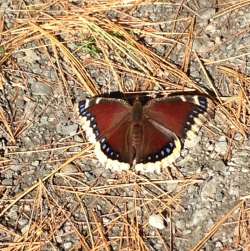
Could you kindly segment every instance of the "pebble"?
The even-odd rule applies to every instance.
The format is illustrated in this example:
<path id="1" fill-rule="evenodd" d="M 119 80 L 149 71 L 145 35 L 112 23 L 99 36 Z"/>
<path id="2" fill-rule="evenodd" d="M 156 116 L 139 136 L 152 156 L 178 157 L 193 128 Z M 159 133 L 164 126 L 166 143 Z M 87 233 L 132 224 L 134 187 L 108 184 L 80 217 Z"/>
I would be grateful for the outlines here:
<path id="1" fill-rule="evenodd" d="M 168 182 L 170 183 L 166 183 L 166 187 L 168 192 L 170 193 L 176 190 L 179 185 L 178 182 Z"/>
<path id="2" fill-rule="evenodd" d="M 249 166 L 247 167 L 242 167 L 241 170 L 242 173 L 249 173 L 250 169 L 249 171 L 250 167 Z"/>
<path id="3" fill-rule="evenodd" d="M 68 125 L 58 124 L 58 126 L 56 128 L 57 132 L 65 136 L 72 136 L 76 134 L 78 128 L 78 124 L 72 124 Z"/>
<path id="4" fill-rule="evenodd" d="M 4 179 L 1 181 L 1 185 L 6 186 L 12 186 L 13 182 L 13 180 L 11 179 Z"/>
<path id="5" fill-rule="evenodd" d="M 72 231 L 72 225 L 68 222 L 66 222 L 64 226 L 64 228 L 63 228 L 65 233 Z"/>
<path id="6" fill-rule="evenodd" d="M 31 91 L 34 96 L 38 95 L 43 96 L 49 96 L 52 94 L 52 90 L 51 87 L 45 84 L 43 84 L 39 82 L 34 82 L 32 83 L 31 84 Z"/>
<path id="7" fill-rule="evenodd" d="M 23 58 L 23 60 L 33 65 L 33 67 L 35 62 L 39 62 L 40 60 L 40 56 L 38 56 L 38 55 L 35 51 L 34 49 L 29 49 L 24 51 L 25 55 Z"/>
<path id="8" fill-rule="evenodd" d="M 216 36 L 214 41 L 215 41 L 216 46 L 217 45 L 220 45 L 222 42 L 222 38 L 220 36 Z"/>
<path id="9" fill-rule="evenodd" d="M 250 164 L 250 159 L 246 151 L 246 155 L 242 154 L 244 153 L 242 151 L 242 153 L 238 153 L 234 158 L 233 156 L 230 162 L 229 161 L 229 166 L 232 163 L 236 164 L 236 165 L 241 167 L 242 170 L 244 166 L 245 167 L 249 168 Z"/>
<path id="10" fill-rule="evenodd" d="M 226 165 L 225 164 L 222 160 L 218 159 L 220 160 L 215 160 L 210 162 L 209 164 L 212 168 L 214 170 L 220 172 L 226 169 Z"/>
<path id="11" fill-rule="evenodd" d="M 42 72 L 40 64 L 36 63 L 33 63 L 32 68 L 32 72 L 36 74 L 41 74 Z"/>
<path id="12" fill-rule="evenodd" d="M 30 226 L 29 224 L 25 225 L 21 228 L 21 233 L 24 234 L 29 230 Z"/>
<path id="13" fill-rule="evenodd" d="M 191 222 L 190 223 L 191 227 L 192 226 L 202 225 L 200 224 L 208 217 L 209 211 L 209 210 L 205 208 L 201 208 L 203 209 L 196 210 L 193 215 L 192 218 Z"/>
<path id="14" fill-rule="evenodd" d="M 5 178 L 10 179 L 13 177 L 13 170 L 9 169 L 5 171 L 4 174 Z"/>
<path id="15" fill-rule="evenodd" d="M 111 219 L 107 217 L 103 217 L 102 220 L 104 224 L 104 225 L 108 225 L 111 221 Z"/>
<path id="16" fill-rule="evenodd" d="M 18 220 L 18 224 L 22 227 L 25 225 L 27 225 L 28 221 L 29 220 L 23 218 Z"/>
<path id="17" fill-rule="evenodd" d="M 73 138 L 75 142 L 83 142 L 83 138 L 78 135 L 75 135 L 74 138 Z"/>
<path id="18" fill-rule="evenodd" d="M 206 226 L 207 229 L 209 229 L 214 225 L 214 221 L 210 218 L 207 223 Z"/>
<path id="19" fill-rule="evenodd" d="M 215 33 L 216 29 L 216 28 L 215 24 L 211 23 L 210 24 L 206 26 L 205 31 L 211 33 L 211 34 Z"/>
<path id="20" fill-rule="evenodd" d="M 223 243 L 220 241 L 216 241 L 215 246 L 217 249 L 218 247 L 220 251 L 221 250 L 223 249 Z"/>
<path id="21" fill-rule="evenodd" d="M 72 246 L 72 242 L 65 242 L 63 245 L 64 249 L 67 250 L 71 248 Z"/>
<path id="22" fill-rule="evenodd" d="M 206 182 L 201 191 L 201 198 L 203 201 L 207 201 L 206 200 L 214 198 L 216 193 L 216 189 L 218 185 L 216 180 L 213 177 L 211 180 Z"/>
<path id="23" fill-rule="evenodd" d="M 207 47 L 206 43 L 203 43 L 205 42 L 198 38 L 194 40 L 192 49 L 194 50 L 192 51 L 195 51 L 199 53 L 203 53 L 207 51 Z"/>
<path id="24" fill-rule="evenodd" d="M 238 141 L 244 140 L 243 139 L 243 135 L 241 133 L 237 132 L 236 134 L 235 132 L 234 139 Z"/>
<path id="25" fill-rule="evenodd" d="M 202 19 L 204 20 L 208 20 L 212 18 L 215 14 L 216 12 L 215 8 L 207 8 L 201 11 L 200 12 L 199 14 Z"/>
<path id="26" fill-rule="evenodd" d="M 214 1 L 200 0 L 199 0 L 198 5 L 199 3 L 200 8 L 205 8 L 212 7 L 214 5 L 213 2 Z"/>
<path id="27" fill-rule="evenodd" d="M 23 208 L 24 212 L 29 212 L 31 209 L 30 205 L 26 204 L 26 206 L 25 204 Z"/>
<path id="28" fill-rule="evenodd" d="M 26 136 L 22 138 L 22 141 L 24 145 L 28 148 L 31 148 L 33 146 L 33 142 L 30 137 Z"/>
<path id="29" fill-rule="evenodd" d="M 157 214 L 153 214 L 149 216 L 149 225 L 151 225 L 151 226 L 156 228 L 160 230 L 163 230 L 165 227 L 163 219 L 161 215 Z"/>
<path id="30" fill-rule="evenodd" d="M 206 145 L 205 149 L 209 152 L 215 151 L 214 150 L 214 144 L 209 142 L 206 144 Z"/>
<path id="31" fill-rule="evenodd" d="M 223 191 L 218 191 L 215 195 L 215 200 L 219 202 L 221 202 L 225 196 Z"/>
<path id="32" fill-rule="evenodd" d="M 57 242 L 58 243 L 62 243 L 63 241 L 62 237 L 59 235 L 58 234 L 55 238 Z"/>
<path id="33" fill-rule="evenodd" d="M 36 160 L 34 161 L 30 164 L 33 164 L 31 165 L 37 167 L 37 165 L 38 167 L 40 162 L 37 160 Z"/>
<path id="34" fill-rule="evenodd" d="M 186 229 L 182 231 L 182 233 L 185 237 L 185 235 L 188 235 L 193 232 L 192 231 L 191 229 Z"/>
<path id="35" fill-rule="evenodd" d="M 240 187 L 237 185 L 231 185 L 228 191 L 228 192 L 230 195 L 238 197 L 240 194 Z"/>
<path id="36" fill-rule="evenodd" d="M 185 142 L 185 148 L 192 148 L 197 145 L 199 144 L 197 143 L 199 143 L 201 139 L 200 135 L 196 135 L 190 140 L 191 139 L 187 139 Z"/>
<path id="37" fill-rule="evenodd" d="M 225 136 L 220 136 L 220 137 L 216 143 L 215 144 L 215 151 L 220 154 L 223 155 L 225 155 L 227 151 L 228 147 L 227 141 Z"/>
<path id="38" fill-rule="evenodd" d="M 184 220 L 182 219 L 178 220 L 177 220 L 175 224 L 177 228 L 182 229 L 184 229 L 186 224 Z"/>
<path id="39" fill-rule="evenodd" d="M 69 164 L 65 166 L 60 170 L 60 172 L 65 173 L 77 173 L 78 171 L 77 167 L 73 164 Z"/>
<path id="40" fill-rule="evenodd" d="M 96 176 L 91 172 L 86 172 L 84 173 L 87 178 L 87 180 L 92 180 L 96 178 Z"/>
<path id="41" fill-rule="evenodd" d="M 12 220 L 17 220 L 18 216 L 18 212 L 17 214 L 18 210 L 18 207 L 15 205 L 14 205 L 7 214 L 8 217 Z"/>
<path id="42" fill-rule="evenodd" d="M 40 119 L 40 124 L 46 126 L 48 123 L 48 117 L 46 116 L 42 116 Z"/>

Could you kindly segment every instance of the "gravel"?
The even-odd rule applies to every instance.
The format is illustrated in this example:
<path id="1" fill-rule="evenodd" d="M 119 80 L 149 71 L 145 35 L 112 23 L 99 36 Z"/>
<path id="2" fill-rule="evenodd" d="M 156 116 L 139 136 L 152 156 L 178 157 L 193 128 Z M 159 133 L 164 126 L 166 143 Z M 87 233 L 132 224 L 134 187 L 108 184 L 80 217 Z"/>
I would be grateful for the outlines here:
<path id="1" fill-rule="evenodd" d="M 47 96 L 51 94 L 52 90 L 52 88 L 51 87 L 44 84 L 36 81 L 35 79 L 34 82 L 31 83 L 31 91 L 34 96 L 39 95 L 43 96 L 43 95 Z"/>
<path id="2" fill-rule="evenodd" d="M 193 140 L 185 143 L 181 156 L 176 163 L 159 174 L 146 174 L 140 175 L 129 172 L 118 173 L 105 169 L 95 158 L 92 149 L 88 149 L 86 154 L 62 167 L 59 175 L 51 175 L 63 163 L 85 147 L 85 136 L 80 127 L 73 111 L 73 103 L 91 94 L 85 92 L 74 70 L 61 53 L 55 55 L 49 40 L 37 42 L 28 40 L 24 45 L 16 49 L 8 60 L 1 64 L 0 102 L 17 140 L 13 143 L 5 131 L 5 127 L 1 122 L 0 139 L 0 193 L 0 212 L 23 192 L 30 189 L 29 193 L 17 201 L 0 217 L 0 247 L 5 248 L 21 240 L 29 232 L 29 245 L 36 245 L 29 248 L 44 250 L 84 250 L 82 238 L 95 249 L 98 245 L 101 251 L 109 242 L 113 250 L 119 250 L 116 236 L 122 236 L 125 232 L 136 237 L 137 231 L 149 250 L 165 250 L 170 242 L 170 225 L 173 233 L 173 250 L 191 250 L 219 220 L 233 208 L 243 196 L 249 196 L 250 186 L 250 136 L 245 137 L 234 128 L 226 116 L 218 109 L 206 125 L 211 131 L 204 127 Z M 165 36 L 166 40 L 159 39 L 158 35 L 138 35 L 137 42 L 146 46 L 160 57 L 182 69 L 185 49 L 188 40 L 189 22 L 187 18 L 196 17 L 194 29 L 193 46 L 187 75 L 205 90 L 212 89 L 193 52 L 197 53 L 219 95 L 226 97 L 235 96 L 243 86 L 243 82 L 234 82 L 231 76 L 225 75 L 220 67 L 225 66 L 244 74 L 250 74 L 249 58 L 240 54 L 249 53 L 250 38 L 248 29 L 250 18 L 250 6 L 236 9 L 219 17 L 215 17 L 225 8 L 214 1 L 199 0 L 194 4 L 187 0 L 179 10 L 179 5 L 157 1 L 153 4 L 144 3 L 134 8 L 127 7 L 125 17 L 114 6 L 112 11 L 107 11 L 107 16 L 118 25 L 120 19 L 132 22 L 123 27 L 132 36 L 138 33 L 134 28 L 143 27 L 150 32 L 156 31 Z M 110 56 L 116 63 L 117 77 L 113 73 L 113 69 L 106 65 L 105 55 L 99 54 L 93 57 L 85 51 L 80 49 L 82 40 L 86 41 L 82 31 L 76 34 L 70 23 L 64 22 L 62 30 L 55 35 L 79 60 L 100 92 L 115 91 L 119 89 L 117 83 L 123 83 L 127 90 L 140 90 L 147 87 L 163 90 L 170 88 L 168 84 L 177 81 L 169 72 L 164 72 L 159 66 L 149 74 L 157 79 L 155 88 L 151 78 L 147 78 L 132 58 L 126 58 L 125 54 L 133 53 L 129 49 L 119 56 L 117 51 L 110 52 Z M 3 1 L 0 6 L 4 14 L 4 30 L 6 34 L 1 38 L 4 42 L 10 28 L 19 27 L 27 23 L 26 18 L 34 17 L 33 21 L 42 26 L 42 20 L 51 16 L 58 21 L 64 15 L 63 6 L 50 4 L 45 9 L 44 1 L 25 1 L 25 5 L 16 4 L 12 1 Z M 243 239 L 236 245 L 239 215 L 235 214 L 206 242 L 203 250 L 239 250 L 246 245 Z M 71 1 L 74 11 L 81 10 L 86 12 L 88 3 L 84 1 Z M 124 237 L 124 249 L 136 247 L 132 239 L 128 241 Z M 44 8 L 42 13 L 47 13 L 36 20 L 38 14 L 35 10 L 41 3 Z M 136 74 L 129 74 L 123 65 L 124 61 Z M 169 21 L 182 18 L 186 20 L 174 23 Z M 137 19 L 141 19 L 138 26 L 131 26 Z M 162 215 L 172 223 L 167 225 L 163 220 Z M 101 233 L 106 238 L 105 242 L 100 240 Z M 28 14 L 24 11 L 30 8 L 33 10 Z M 178 45 L 170 41 L 178 39 Z M 19 35 L 22 30 L 17 30 L 15 36 Z M 103 45 L 108 53 L 110 47 Z M 155 22 L 146 26 L 145 22 Z M 231 134 L 235 140 L 230 140 Z M 105 227 L 101 230 L 102 222 Z M 46 46 L 40 46 L 45 42 Z M 135 196 L 141 199 L 135 200 Z"/>

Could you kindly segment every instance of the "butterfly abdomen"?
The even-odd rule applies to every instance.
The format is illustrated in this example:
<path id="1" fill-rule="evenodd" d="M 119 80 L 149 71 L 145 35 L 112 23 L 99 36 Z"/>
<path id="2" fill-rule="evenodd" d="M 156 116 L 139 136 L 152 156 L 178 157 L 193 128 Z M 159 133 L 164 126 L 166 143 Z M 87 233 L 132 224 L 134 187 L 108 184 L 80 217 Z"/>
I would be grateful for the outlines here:
<path id="1" fill-rule="evenodd" d="M 131 142 L 133 147 L 138 148 L 142 143 L 143 135 L 142 126 L 139 124 L 134 124 L 132 127 L 131 138 Z"/>
<path id="2" fill-rule="evenodd" d="M 135 159 L 137 164 L 138 163 L 142 156 L 141 154 L 142 154 L 143 136 L 143 129 L 142 124 L 138 123 L 134 123 L 132 126 L 131 135 L 130 134 L 131 140 L 131 144 L 133 151 L 134 155 L 132 157 L 131 164 Z"/>

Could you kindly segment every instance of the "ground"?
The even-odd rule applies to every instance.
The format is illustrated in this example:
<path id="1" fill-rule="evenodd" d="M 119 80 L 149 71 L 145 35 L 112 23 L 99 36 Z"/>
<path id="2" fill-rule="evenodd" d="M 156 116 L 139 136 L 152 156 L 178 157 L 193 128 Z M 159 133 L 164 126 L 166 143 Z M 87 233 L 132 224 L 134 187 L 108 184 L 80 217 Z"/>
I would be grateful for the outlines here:
<path id="1" fill-rule="evenodd" d="M 250 143 L 249 128 L 250 122 L 249 85 L 250 1 L 244 1 L 135 1 L 54 1 L 0 1 L 0 103 L 0 250 L 203 250 L 250 250 L 250 181 Z M 93 152 L 93 145 L 86 140 L 84 131 L 79 124 L 78 114 L 74 110 L 74 105 L 85 97 L 118 90 L 124 92 L 141 92 L 169 94 L 177 92 L 195 91 L 209 96 L 215 104 L 214 115 L 210 116 L 193 142 L 186 142 L 179 159 L 160 173 L 137 173 L 133 170 L 122 172 L 111 171 L 99 163 Z M 149 219 L 159 220 L 155 226 Z"/>

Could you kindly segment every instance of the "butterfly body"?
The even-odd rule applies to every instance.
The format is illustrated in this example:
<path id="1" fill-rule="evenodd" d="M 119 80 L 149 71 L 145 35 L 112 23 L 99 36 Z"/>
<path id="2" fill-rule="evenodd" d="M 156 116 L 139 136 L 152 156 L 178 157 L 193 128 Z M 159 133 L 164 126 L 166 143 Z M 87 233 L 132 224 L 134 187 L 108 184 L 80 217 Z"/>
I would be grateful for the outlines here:
<path id="1" fill-rule="evenodd" d="M 127 99 L 108 97 L 98 97 L 79 102 L 79 110 L 81 121 L 89 139 L 95 144 L 95 151 L 98 159 L 109 167 L 116 169 L 127 169 L 133 166 L 138 170 L 142 170 L 150 171 L 154 169 L 158 169 L 171 163 L 180 155 L 180 151 L 184 140 L 193 136 L 199 129 L 203 122 L 210 106 L 210 101 L 206 98 L 202 96 L 176 96 L 156 99 L 145 96 L 135 95 Z"/>

